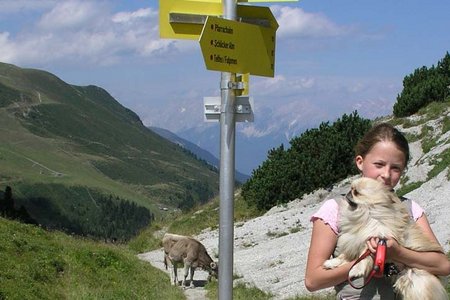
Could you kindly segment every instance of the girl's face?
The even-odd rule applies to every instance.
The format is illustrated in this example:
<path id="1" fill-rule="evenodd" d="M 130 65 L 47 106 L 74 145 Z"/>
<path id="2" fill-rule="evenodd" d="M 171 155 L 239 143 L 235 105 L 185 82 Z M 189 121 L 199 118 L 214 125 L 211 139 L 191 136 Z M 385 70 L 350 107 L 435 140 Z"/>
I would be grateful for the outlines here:
<path id="1" fill-rule="evenodd" d="M 356 164 L 358 168 L 362 173 L 363 176 L 375 179 L 392 188 L 398 183 L 405 167 L 405 156 L 403 152 L 397 148 L 397 146 L 392 142 L 386 141 L 376 143 L 364 158 L 360 155 L 356 157 Z"/>

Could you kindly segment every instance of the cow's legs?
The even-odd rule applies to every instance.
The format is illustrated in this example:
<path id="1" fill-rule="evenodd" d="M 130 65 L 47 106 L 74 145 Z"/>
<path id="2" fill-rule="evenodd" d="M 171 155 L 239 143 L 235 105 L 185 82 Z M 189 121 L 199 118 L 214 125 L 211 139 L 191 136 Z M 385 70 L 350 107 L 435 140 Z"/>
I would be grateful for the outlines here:
<path id="1" fill-rule="evenodd" d="M 194 287 L 193 279 L 195 270 L 195 268 L 191 266 L 190 269 L 190 287 Z"/>
<path id="2" fill-rule="evenodd" d="M 178 284 L 177 267 L 175 263 L 172 262 L 170 268 L 171 268 L 170 272 L 170 276 L 171 284 L 174 285 L 178 285 Z"/>
<path id="3" fill-rule="evenodd" d="M 177 266 L 175 263 L 173 266 L 174 281 L 174 285 L 178 285 L 178 281 L 177 270 Z"/>
<path id="4" fill-rule="evenodd" d="M 193 279 L 192 281 L 193 275 L 193 273 L 192 268 L 190 263 L 185 261 L 184 266 L 184 278 L 182 284 L 184 286 L 186 286 L 186 281 L 189 274 L 190 272 L 191 274 L 191 287 L 193 284 Z"/>

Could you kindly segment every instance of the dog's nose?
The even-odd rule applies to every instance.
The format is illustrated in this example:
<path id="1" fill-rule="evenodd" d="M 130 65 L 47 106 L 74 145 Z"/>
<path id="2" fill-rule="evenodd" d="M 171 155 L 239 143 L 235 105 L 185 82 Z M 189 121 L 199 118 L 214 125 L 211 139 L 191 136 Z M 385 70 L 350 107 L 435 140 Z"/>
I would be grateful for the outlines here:
<path id="1" fill-rule="evenodd" d="M 345 195 L 347 196 L 345 196 L 347 200 L 353 202 L 353 196 L 351 191 L 350 191 Z"/>

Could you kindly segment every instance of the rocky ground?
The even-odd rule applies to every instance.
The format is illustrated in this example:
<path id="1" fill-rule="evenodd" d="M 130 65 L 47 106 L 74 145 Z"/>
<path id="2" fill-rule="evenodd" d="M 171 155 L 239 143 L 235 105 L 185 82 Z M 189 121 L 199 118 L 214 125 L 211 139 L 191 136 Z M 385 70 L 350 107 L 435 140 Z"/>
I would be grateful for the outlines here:
<path id="1" fill-rule="evenodd" d="M 276 299 L 285 299 L 298 295 L 309 294 L 304 287 L 304 273 L 311 231 L 309 216 L 318 209 L 322 199 L 328 198 L 331 192 L 319 191 L 300 200 L 296 200 L 283 207 L 275 207 L 264 215 L 255 219 L 235 225 L 234 273 L 241 276 L 241 280 L 273 294 Z M 411 198 L 417 199 L 426 210 L 432 227 L 439 240 L 443 244 L 446 251 L 450 251 L 449 239 L 450 235 L 450 206 L 447 199 L 450 194 L 450 184 L 443 172 L 434 180 L 427 183 L 421 189 L 410 193 Z M 202 242 L 213 257 L 218 253 L 218 231 L 205 231 L 196 237 Z M 158 268 L 163 269 L 162 249 L 142 254 L 141 258 L 148 261 Z M 185 289 L 188 299 L 205 299 L 203 288 Z M 339 193 L 348 190 L 349 181 L 345 181 L 332 192 Z M 198 270 L 195 275 L 195 280 L 205 280 L 208 273 Z"/>
<path id="2" fill-rule="evenodd" d="M 310 216 L 316 211 L 324 200 L 348 192 L 352 177 L 336 185 L 332 191 L 319 190 L 314 193 L 295 200 L 284 206 L 274 207 L 263 216 L 244 222 L 235 224 L 234 231 L 234 273 L 239 276 L 240 280 L 273 294 L 275 299 L 287 299 L 299 295 L 311 295 L 304 287 L 304 274 L 311 232 Z M 408 179 L 407 183 L 425 181 L 422 186 L 405 196 L 415 200 L 424 208 L 433 230 L 446 251 L 450 251 L 450 205 L 448 199 L 450 192 L 450 183 L 447 176 L 449 172 L 448 167 L 431 180 L 427 181 L 427 175 L 437 154 L 441 153 L 450 147 L 450 131 L 443 135 L 439 135 L 439 124 L 436 120 L 428 126 L 435 129 L 438 141 L 432 150 L 423 155 L 420 141 L 411 144 L 412 159 L 406 174 Z M 203 243 L 212 257 L 217 257 L 218 249 L 218 230 L 206 230 L 195 237 Z M 162 261 L 163 256 L 162 249 L 139 255 L 157 268 L 163 268 Z M 201 287 L 186 290 L 189 299 L 206 299 Z M 413 133 L 420 132 L 421 126 L 401 129 L 406 132 Z M 207 274 L 201 271 L 197 271 L 195 280 L 205 280 Z M 189 290 L 193 290 L 197 293 L 193 298 L 189 296 Z"/>

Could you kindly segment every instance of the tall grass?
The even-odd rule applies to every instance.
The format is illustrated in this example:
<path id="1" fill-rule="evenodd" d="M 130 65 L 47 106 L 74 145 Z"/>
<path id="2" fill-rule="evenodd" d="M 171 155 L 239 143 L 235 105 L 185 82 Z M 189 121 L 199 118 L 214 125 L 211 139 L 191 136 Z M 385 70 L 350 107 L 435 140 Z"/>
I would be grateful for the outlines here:
<path id="1" fill-rule="evenodd" d="M 0 218 L 0 299 L 102 299 L 185 299 L 184 293 L 179 289 L 171 286 L 166 274 L 154 268 L 149 264 L 140 260 L 124 245 L 115 245 L 99 243 L 84 239 L 69 236 L 59 232 L 49 232 L 36 226 L 23 224 Z"/>

